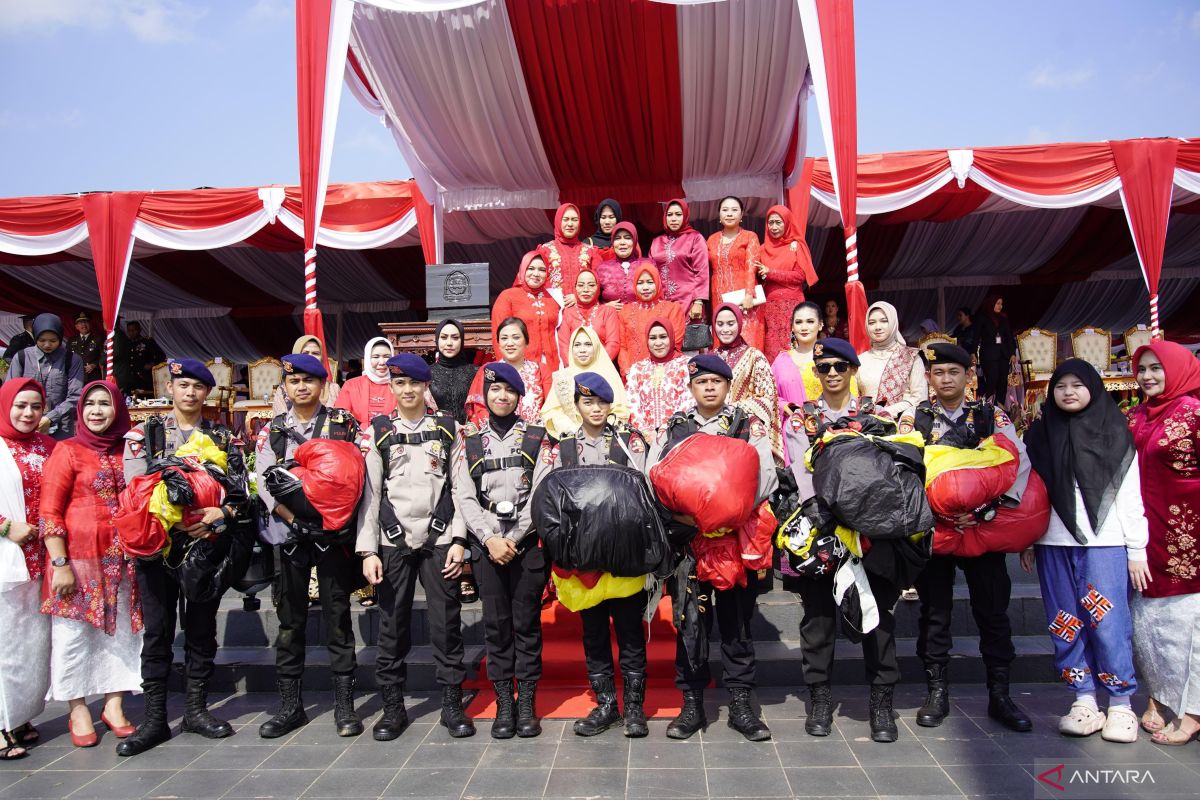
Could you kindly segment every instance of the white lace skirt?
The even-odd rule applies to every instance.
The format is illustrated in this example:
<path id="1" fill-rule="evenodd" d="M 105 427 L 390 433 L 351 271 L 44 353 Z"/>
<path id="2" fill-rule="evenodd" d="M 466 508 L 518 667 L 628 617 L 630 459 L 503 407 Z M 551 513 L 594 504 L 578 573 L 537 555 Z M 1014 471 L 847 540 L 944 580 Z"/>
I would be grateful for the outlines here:
<path id="1" fill-rule="evenodd" d="M 1147 598 L 1135 593 L 1131 605 L 1134 652 L 1138 680 L 1157 701 L 1171 709 L 1176 714 L 1200 714 L 1200 593 L 1159 598 Z"/>
<path id="2" fill-rule="evenodd" d="M 45 707 L 50 678 L 50 663 L 51 625 L 50 618 L 40 612 L 40 581 L 29 581 L 8 591 L 0 592 L 0 618 L 3 622 L 4 646 L 0 646 L 0 729 L 11 731 L 41 714 Z"/>
<path id="3" fill-rule="evenodd" d="M 51 618 L 51 700 L 60 701 L 126 691 L 139 691 L 141 684 L 140 659 L 143 637 L 141 631 L 133 634 L 130 624 L 130 584 L 123 580 L 118 592 L 118 621 L 113 637 L 86 622 L 56 617 Z"/>

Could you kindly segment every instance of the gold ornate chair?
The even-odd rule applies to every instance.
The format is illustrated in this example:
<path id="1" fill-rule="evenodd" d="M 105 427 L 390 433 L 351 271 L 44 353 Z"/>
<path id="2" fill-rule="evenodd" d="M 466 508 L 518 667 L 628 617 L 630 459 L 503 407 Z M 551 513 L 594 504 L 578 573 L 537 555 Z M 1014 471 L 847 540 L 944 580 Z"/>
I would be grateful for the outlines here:
<path id="1" fill-rule="evenodd" d="M 163 362 L 153 366 L 152 371 L 152 385 L 155 398 L 164 398 L 168 396 L 168 391 L 167 386 L 169 382 L 169 374 L 167 362 Z"/>
<path id="2" fill-rule="evenodd" d="M 232 416 L 233 396 L 233 365 L 229 360 L 219 357 L 208 361 L 206 365 L 214 377 L 216 384 L 207 401 L 206 406 L 216 409 L 219 416 L 224 416 L 226 420 L 230 420 Z"/>
<path id="3" fill-rule="evenodd" d="M 1149 344 L 1152 339 L 1152 332 L 1146 324 L 1139 324 L 1126 330 L 1123 337 L 1128 359 L 1130 359 L 1129 372 L 1137 372 L 1137 365 L 1132 363 L 1133 355 L 1138 348 Z"/>
<path id="4" fill-rule="evenodd" d="M 247 371 L 248 399 L 234 403 L 232 411 L 245 414 L 245 428 L 252 436 L 255 432 L 253 424 L 255 420 L 268 421 L 272 418 L 272 402 L 276 388 L 280 385 L 282 378 L 282 362 L 269 356 L 248 364 Z"/>
<path id="5" fill-rule="evenodd" d="M 1057 336 L 1055 332 L 1037 328 L 1031 328 L 1020 333 L 1016 337 L 1021 364 L 1026 382 L 1042 380 L 1048 380 L 1055 368 L 1057 359 Z"/>
<path id="6" fill-rule="evenodd" d="M 1072 352 L 1074 356 L 1091 364 L 1103 375 L 1109 371 L 1112 359 L 1112 351 L 1111 334 L 1105 329 L 1094 327 L 1083 327 L 1072 333 L 1071 340 Z"/>

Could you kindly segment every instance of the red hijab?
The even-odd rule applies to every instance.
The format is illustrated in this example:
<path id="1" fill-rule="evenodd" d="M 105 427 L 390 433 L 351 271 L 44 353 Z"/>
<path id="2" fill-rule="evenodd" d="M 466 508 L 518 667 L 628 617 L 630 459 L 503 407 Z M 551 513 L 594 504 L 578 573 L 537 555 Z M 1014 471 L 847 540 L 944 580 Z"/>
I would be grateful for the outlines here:
<path id="1" fill-rule="evenodd" d="M 45 391 L 41 384 L 33 378 L 17 378 L 9 381 L 0 386 L 0 435 L 9 440 L 25 442 L 32 440 L 39 434 L 37 428 L 27 433 L 18 431 L 11 422 L 11 412 L 18 394 L 24 391 L 35 391 L 42 397 L 43 406 L 46 402 Z"/>
<path id="2" fill-rule="evenodd" d="M 791 211 L 781 204 L 769 208 L 766 217 L 768 221 L 772 215 L 778 215 L 784 223 L 784 233 L 778 238 L 772 237 L 768 226 L 760 250 L 759 260 L 771 270 L 791 270 L 795 264 L 803 270 L 806 283 L 811 286 L 816 283 L 816 275 L 813 269 L 811 256 L 806 243 L 796 228 Z"/>
<path id="3" fill-rule="evenodd" d="M 721 350 L 730 350 L 745 344 L 742 334 L 744 326 L 744 317 L 741 309 L 738 305 L 731 303 L 723 303 L 714 311 L 712 325 L 713 333 L 714 351 Z M 734 340 L 728 344 L 721 343 L 716 327 L 716 318 L 723 310 L 729 310 L 734 314 L 737 324 L 737 334 Z"/>
<path id="4" fill-rule="evenodd" d="M 563 203 L 556 212 L 554 223 L 555 241 L 565 245 L 571 246 L 578 245 L 580 242 L 578 230 L 574 237 L 566 238 L 562 232 L 562 218 L 568 209 L 574 209 L 582 224 L 582 216 L 577 206 L 570 203 Z"/>
<path id="5" fill-rule="evenodd" d="M 616 224 L 611 235 L 614 239 L 619 231 L 626 231 L 632 236 L 634 247 L 632 255 L 627 259 L 620 259 L 614 253 L 612 258 L 617 261 L 627 260 L 630 261 L 640 259 L 642 255 L 638 238 L 638 232 L 633 222 L 623 221 Z"/>
<path id="6" fill-rule="evenodd" d="M 1142 355 L 1147 351 L 1152 352 L 1162 365 L 1166 380 L 1164 390 L 1157 397 L 1149 398 L 1146 403 L 1148 419 L 1153 421 L 1159 418 L 1173 405 L 1175 400 L 1185 396 L 1200 397 L 1200 363 L 1188 349 L 1177 343 L 1158 340 L 1137 348 L 1131 362 L 1131 368 L 1136 372 Z"/>
<path id="7" fill-rule="evenodd" d="M 661 317 L 657 317 L 652 319 L 646 329 L 647 351 L 651 360 L 656 363 L 664 363 L 673 359 L 679 354 L 675 344 L 675 336 L 673 328 L 668 320 Z M 649 336 L 652 330 L 656 326 L 661 327 L 665 330 L 669 337 L 670 349 L 666 355 L 661 358 L 655 357 L 649 346 Z"/>
<path id="8" fill-rule="evenodd" d="M 576 306 L 581 309 L 589 310 L 600 303 L 603 290 L 603 288 L 597 275 L 594 270 L 590 268 L 582 268 L 576 277 L 576 284 L 579 277 L 585 274 L 591 275 L 597 286 L 597 289 L 592 301 L 586 304 L 576 295 Z M 576 286 L 569 289 L 573 293 L 577 292 Z"/>
<path id="9" fill-rule="evenodd" d="M 542 258 L 547 271 L 547 276 L 546 281 L 549 281 L 549 265 L 545 263 L 544 256 L 539 251 L 535 250 L 527 253 L 523 257 L 516 276 L 513 286 L 530 292 L 539 293 L 544 291 L 546 287 L 546 282 L 543 282 L 542 286 L 535 290 L 528 287 L 525 281 L 526 270 L 534 258 Z"/>
<path id="10" fill-rule="evenodd" d="M 77 432 L 72 440 L 100 454 L 113 454 L 120 453 L 123 447 L 124 437 L 131 427 L 131 421 L 125 400 L 119 390 L 106 380 L 96 380 L 84 386 L 77 405 Z M 110 396 L 116 412 L 114 419 L 107 429 L 99 433 L 91 431 L 84 421 L 84 407 L 89 394 L 96 388 L 104 389 Z"/>
<path id="11" fill-rule="evenodd" d="M 656 266 L 652 262 L 648 262 L 640 266 L 631 276 L 632 288 L 636 303 L 641 303 L 647 305 L 652 305 L 658 303 L 661 299 L 661 287 L 660 276 Z M 655 287 L 655 294 L 648 300 L 643 300 L 641 296 L 637 291 L 637 284 L 640 278 L 643 274 L 648 274 L 653 280 Z"/>
<path id="12" fill-rule="evenodd" d="M 667 236 L 681 236 L 685 233 L 694 230 L 690 224 L 690 209 L 686 201 L 680 198 L 670 200 L 664 207 L 663 216 L 663 222 L 664 234 Z M 683 218 L 681 226 L 679 230 L 675 232 L 671 232 L 667 226 L 666 214 L 671 205 L 679 205 L 683 213 Z"/>

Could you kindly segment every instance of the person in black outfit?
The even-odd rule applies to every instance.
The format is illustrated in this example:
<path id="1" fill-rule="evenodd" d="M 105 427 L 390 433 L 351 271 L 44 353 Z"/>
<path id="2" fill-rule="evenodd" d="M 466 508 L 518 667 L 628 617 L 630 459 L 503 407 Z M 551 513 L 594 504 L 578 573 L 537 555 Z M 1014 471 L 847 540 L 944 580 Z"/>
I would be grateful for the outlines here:
<path id="1" fill-rule="evenodd" d="M 465 329 L 460 321 L 448 319 L 440 322 L 435 332 L 436 354 L 431 367 L 430 391 L 439 412 L 453 416 L 457 424 L 461 425 L 466 423 L 465 405 L 470 386 L 478 370 L 474 360 L 474 351 L 465 347 Z"/>
<path id="2" fill-rule="evenodd" d="M 9 342 L 3 353 L 3 358 L 7 361 L 11 361 L 14 355 L 18 352 L 26 348 L 34 346 L 35 340 L 32 331 L 34 321 L 37 315 L 31 314 L 20 316 L 20 320 L 23 327 L 22 331 L 14 336 Z"/>
<path id="3" fill-rule="evenodd" d="M 950 335 L 954 337 L 958 345 L 968 353 L 972 359 L 977 358 L 978 341 L 976 327 L 973 322 L 972 312 L 967 307 L 960 307 L 956 313 L 956 324 Z"/>
<path id="4" fill-rule="evenodd" d="M 991 294 L 986 300 L 974 323 L 978 344 L 978 366 L 983 380 L 978 399 L 991 398 L 996 405 L 1003 405 L 1007 390 L 1007 380 L 1011 365 L 1016 363 L 1016 342 L 1007 315 L 1003 313 L 1003 298 L 997 294 Z"/>

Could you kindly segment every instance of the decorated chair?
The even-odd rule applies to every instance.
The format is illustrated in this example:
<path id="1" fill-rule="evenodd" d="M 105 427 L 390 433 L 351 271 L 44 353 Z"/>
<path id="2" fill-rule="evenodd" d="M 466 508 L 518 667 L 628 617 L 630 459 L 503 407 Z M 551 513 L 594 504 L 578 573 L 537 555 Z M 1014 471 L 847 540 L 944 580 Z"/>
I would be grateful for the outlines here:
<path id="1" fill-rule="evenodd" d="M 1039 328 L 1031 328 L 1020 333 L 1016 337 L 1024 377 L 1026 382 L 1049 379 L 1056 366 L 1057 344 L 1057 333 Z"/>
<path id="2" fill-rule="evenodd" d="M 205 405 L 210 408 L 216 408 L 219 416 L 224 416 L 227 420 L 232 416 L 233 396 L 233 364 L 225 358 L 217 358 L 205 362 L 217 383 L 210 393 Z"/>
<path id="3" fill-rule="evenodd" d="M 1112 358 L 1112 345 L 1110 333 L 1105 329 L 1093 327 L 1087 327 L 1076 330 L 1071 336 L 1072 355 L 1091 364 L 1103 375 L 1109 371 Z"/>
<path id="4" fill-rule="evenodd" d="M 169 374 L 167 362 L 163 362 L 152 366 L 152 387 L 155 398 L 164 398 L 168 396 L 168 392 Z"/>
<path id="5" fill-rule="evenodd" d="M 282 381 L 282 362 L 269 356 L 248 364 L 247 371 L 248 399 L 236 402 L 233 407 L 234 412 L 245 414 L 245 428 L 252 436 L 255 432 L 255 421 L 266 422 L 272 418 L 272 400 L 276 389 Z"/>
<path id="6" fill-rule="evenodd" d="M 1130 361 L 1129 368 L 1130 372 L 1137 372 L 1137 365 L 1132 363 L 1133 355 L 1138 348 L 1149 344 L 1152 340 L 1152 334 L 1147 325 L 1139 323 L 1139 324 L 1126 330 L 1124 334 L 1124 341 L 1127 357 Z"/>

